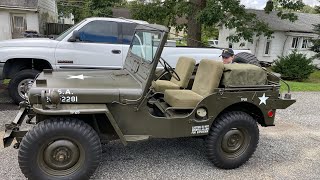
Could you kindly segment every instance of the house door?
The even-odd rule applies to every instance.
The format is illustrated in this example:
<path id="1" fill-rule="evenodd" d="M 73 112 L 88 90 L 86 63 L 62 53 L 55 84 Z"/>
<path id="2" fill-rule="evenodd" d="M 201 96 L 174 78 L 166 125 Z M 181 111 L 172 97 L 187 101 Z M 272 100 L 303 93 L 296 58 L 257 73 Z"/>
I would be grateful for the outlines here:
<path id="1" fill-rule="evenodd" d="M 26 21 L 25 14 L 12 14 L 11 16 L 12 22 L 11 26 L 12 32 L 12 39 L 19 38 L 23 37 L 23 34 L 22 33 L 27 29 L 27 25 Z"/>

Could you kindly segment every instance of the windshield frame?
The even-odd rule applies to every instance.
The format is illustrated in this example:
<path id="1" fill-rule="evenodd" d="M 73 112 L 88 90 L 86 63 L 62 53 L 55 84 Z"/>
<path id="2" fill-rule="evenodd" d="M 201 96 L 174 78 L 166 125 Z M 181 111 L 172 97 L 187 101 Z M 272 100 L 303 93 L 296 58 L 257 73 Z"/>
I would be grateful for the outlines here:
<path id="1" fill-rule="evenodd" d="M 153 43 L 157 40 L 161 41 L 162 35 L 160 31 L 156 31 L 148 30 L 150 31 L 145 31 L 137 30 L 139 31 L 135 31 L 130 46 L 127 52 L 136 58 L 139 59 L 143 62 L 148 64 L 152 64 L 155 58 L 157 52 L 160 47 L 160 43 Z M 145 44 L 146 40 L 146 39 L 139 37 L 138 33 L 150 33 L 151 37 L 151 44 Z M 134 45 L 141 46 L 139 47 L 135 47 L 141 50 L 141 55 L 138 54 L 133 52 L 132 50 Z M 149 59 L 147 58 L 148 54 L 151 54 L 151 58 Z M 160 39 L 157 39 L 153 37 L 156 36 L 160 37 Z M 134 44 L 135 42 L 135 38 L 139 44 Z"/>

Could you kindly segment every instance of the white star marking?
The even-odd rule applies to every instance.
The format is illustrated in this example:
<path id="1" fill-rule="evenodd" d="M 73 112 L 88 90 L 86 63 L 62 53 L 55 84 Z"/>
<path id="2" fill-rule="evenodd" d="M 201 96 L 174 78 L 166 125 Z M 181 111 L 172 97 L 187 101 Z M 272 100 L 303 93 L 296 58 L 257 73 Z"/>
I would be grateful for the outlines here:
<path id="1" fill-rule="evenodd" d="M 69 75 L 67 76 L 70 76 L 66 79 L 79 79 L 84 80 L 84 79 L 89 77 L 90 76 L 85 76 L 82 74 L 80 75 L 75 76 Z"/>
<path id="2" fill-rule="evenodd" d="M 265 94 L 265 92 L 262 97 L 258 97 L 260 100 L 259 106 L 261 104 L 265 104 L 266 106 L 266 100 L 270 97 L 266 97 Z"/>

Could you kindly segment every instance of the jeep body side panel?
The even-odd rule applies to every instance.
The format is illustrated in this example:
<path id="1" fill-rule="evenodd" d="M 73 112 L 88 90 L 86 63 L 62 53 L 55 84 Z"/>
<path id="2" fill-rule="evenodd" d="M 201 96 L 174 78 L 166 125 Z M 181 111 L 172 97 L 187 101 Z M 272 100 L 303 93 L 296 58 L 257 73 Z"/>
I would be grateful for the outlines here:
<path id="1" fill-rule="evenodd" d="M 203 128 L 210 127 L 212 123 L 216 118 L 216 117 L 229 107 L 236 104 L 240 104 L 245 102 L 257 107 L 261 112 L 263 120 L 266 126 L 274 126 L 274 117 L 268 117 L 268 111 L 278 109 L 272 102 L 276 100 L 279 101 L 287 101 L 278 99 L 278 91 L 271 91 L 249 92 L 226 92 L 222 94 L 216 92 L 203 99 L 189 115 L 185 117 L 174 117 L 170 118 L 164 117 L 156 117 L 150 114 L 147 106 L 144 103 L 138 111 L 136 111 L 137 105 L 127 105 L 125 106 L 117 104 L 113 104 L 107 105 L 117 122 L 124 135 L 147 135 L 158 138 L 166 138 L 185 137 L 192 136 L 205 135 L 209 132 L 207 131 L 203 133 L 194 134 L 193 129 L 199 127 Z M 196 109 L 200 107 L 208 108 L 208 121 L 198 121 L 196 118 Z M 261 103 L 260 97 L 267 97 L 266 104 Z M 292 105 L 294 101 L 290 101 Z"/>

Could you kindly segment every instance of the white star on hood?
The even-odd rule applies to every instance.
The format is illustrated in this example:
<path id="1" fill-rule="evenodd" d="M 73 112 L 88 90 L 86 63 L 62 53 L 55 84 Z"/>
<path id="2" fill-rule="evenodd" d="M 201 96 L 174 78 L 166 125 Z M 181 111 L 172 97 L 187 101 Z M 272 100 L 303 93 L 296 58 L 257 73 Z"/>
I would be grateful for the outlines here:
<path id="1" fill-rule="evenodd" d="M 258 97 L 260 100 L 259 106 L 261 104 L 265 104 L 266 106 L 266 100 L 270 97 L 266 97 L 265 94 L 265 92 L 262 97 Z"/>
<path id="2" fill-rule="evenodd" d="M 70 76 L 66 79 L 79 79 L 84 80 L 84 79 L 89 77 L 90 76 L 85 76 L 82 74 L 80 75 L 73 76 L 71 75 L 67 75 Z"/>

